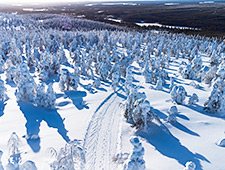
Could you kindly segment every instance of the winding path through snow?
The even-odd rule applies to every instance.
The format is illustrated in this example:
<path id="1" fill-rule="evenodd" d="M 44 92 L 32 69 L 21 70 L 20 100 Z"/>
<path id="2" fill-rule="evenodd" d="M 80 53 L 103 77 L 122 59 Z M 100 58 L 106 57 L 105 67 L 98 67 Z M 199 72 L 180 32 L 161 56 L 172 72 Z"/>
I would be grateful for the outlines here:
<path id="1" fill-rule="evenodd" d="M 86 170 L 111 170 L 116 169 L 116 165 L 112 161 L 113 156 L 120 151 L 120 142 L 122 123 L 122 109 L 120 108 L 121 98 L 117 96 L 117 93 L 113 93 L 107 97 L 100 105 L 96 110 L 90 122 L 85 136 L 84 143 L 84 147 L 86 150 Z"/>

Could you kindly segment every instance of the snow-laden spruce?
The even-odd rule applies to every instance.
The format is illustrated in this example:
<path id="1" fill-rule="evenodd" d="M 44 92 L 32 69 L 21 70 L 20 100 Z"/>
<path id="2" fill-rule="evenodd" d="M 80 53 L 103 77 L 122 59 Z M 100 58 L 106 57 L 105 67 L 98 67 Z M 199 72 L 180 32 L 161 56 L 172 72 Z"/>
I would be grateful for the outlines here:
<path id="1" fill-rule="evenodd" d="M 199 101 L 199 98 L 197 94 L 195 93 L 194 92 L 190 98 L 189 97 L 188 104 L 192 105 L 195 104 Z"/>
<path id="2" fill-rule="evenodd" d="M 172 101 L 177 103 L 178 104 L 182 104 L 185 99 L 187 95 L 187 93 L 184 87 L 182 86 L 174 86 L 170 93 L 172 100 Z"/>
<path id="3" fill-rule="evenodd" d="M 144 154 L 144 148 L 142 147 L 142 143 L 140 141 L 138 137 L 131 137 L 130 142 L 133 146 L 133 148 L 132 152 L 129 156 L 127 161 L 124 165 L 124 166 L 123 170 L 144 170 L 146 169 L 145 164 L 145 162 L 143 158 Z"/>
<path id="4" fill-rule="evenodd" d="M 22 64 L 18 65 L 17 71 L 15 77 L 13 77 L 13 80 L 17 86 L 17 89 L 15 93 L 16 96 L 18 101 L 26 101 L 33 102 L 35 98 L 36 90 L 36 86 L 37 86 L 32 76 L 31 76 L 26 63 L 20 63 Z"/>
<path id="5" fill-rule="evenodd" d="M 169 115 L 167 119 L 167 121 L 172 123 L 175 122 L 176 122 L 176 115 L 178 114 L 178 110 L 176 106 L 174 105 L 172 106 L 168 109 L 168 111 Z"/>
<path id="6" fill-rule="evenodd" d="M 111 85 L 113 89 L 113 91 L 117 91 L 116 90 L 117 85 L 118 87 L 119 81 L 120 76 L 118 72 L 114 72 L 112 75 L 112 84 Z"/>
<path id="7" fill-rule="evenodd" d="M 224 115 L 225 109 L 225 90 L 224 92 L 225 81 L 224 79 L 218 78 L 214 83 L 212 87 L 211 93 L 208 99 L 204 104 L 205 106 L 205 110 L 209 112 L 214 113 L 219 112 Z"/>

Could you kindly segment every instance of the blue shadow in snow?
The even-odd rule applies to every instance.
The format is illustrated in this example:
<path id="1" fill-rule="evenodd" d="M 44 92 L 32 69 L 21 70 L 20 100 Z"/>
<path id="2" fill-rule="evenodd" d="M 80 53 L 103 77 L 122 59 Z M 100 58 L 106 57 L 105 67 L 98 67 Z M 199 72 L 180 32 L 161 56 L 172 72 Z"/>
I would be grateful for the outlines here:
<path id="1" fill-rule="evenodd" d="M 152 107 L 151 108 L 151 109 L 153 112 L 154 113 L 161 119 L 166 119 L 167 117 L 168 116 L 159 110 Z"/>
<path id="2" fill-rule="evenodd" d="M 225 120 L 225 116 L 222 116 L 218 113 L 210 113 L 205 111 L 205 107 L 201 106 L 197 104 L 191 105 L 187 105 L 183 104 L 183 106 L 184 106 L 201 114 L 206 115 L 212 117 L 219 118 Z"/>
<path id="3" fill-rule="evenodd" d="M 185 120 L 191 120 L 186 116 L 181 114 L 177 114 L 179 115 L 175 115 L 178 117 Z"/>
<path id="4" fill-rule="evenodd" d="M 145 139 L 150 144 L 155 147 L 155 149 L 163 155 L 176 160 L 181 164 L 182 164 L 184 167 L 186 162 L 191 160 L 192 161 L 196 164 L 196 169 L 199 170 L 203 170 L 202 166 L 201 165 L 200 160 L 210 163 L 205 157 L 197 153 L 195 154 L 193 153 L 180 143 L 180 141 L 170 133 L 168 129 L 164 130 L 160 127 L 154 123 L 152 123 L 149 128 L 151 129 L 151 132 L 149 133 L 145 133 L 141 131 L 136 132 L 136 135 L 141 137 Z"/>
<path id="5" fill-rule="evenodd" d="M 108 91 L 104 88 L 100 87 L 95 89 L 106 92 Z"/>
<path id="6" fill-rule="evenodd" d="M 84 91 L 65 91 L 65 95 L 70 99 L 71 99 L 75 107 L 79 110 L 81 110 L 85 108 L 85 109 L 89 109 L 89 108 L 85 102 L 84 104 L 83 97 L 86 97 L 87 95 L 88 94 Z"/>
<path id="7" fill-rule="evenodd" d="M 65 101 L 58 103 L 57 107 L 58 106 L 62 107 L 67 105 L 71 102 L 66 101 Z"/>
<path id="8" fill-rule="evenodd" d="M 49 127 L 57 129 L 58 132 L 65 141 L 68 142 L 70 141 L 69 137 L 67 136 L 67 132 L 68 132 L 65 128 L 64 121 L 58 113 L 56 109 L 52 110 L 49 110 L 45 108 L 33 106 L 33 104 L 29 103 L 21 102 L 17 104 L 19 105 L 20 109 L 24 115 L 24 116 L 27 121 L 25 125 L 27 130 L 27 136 L 30 137 L 28 136 L 38 135 L 40 131 L 40 123 L 43 121 L 45 121 Z M 33 139 L 29 139 L 28 137 L 27 142 L 31 148 L 34 152 L 39 152 L 40 150 L 40 138 Z"/>
<path id="9" fill-rule="evenodd" d="M 124 95 L 118 92 L 114 92 L 116 93 L 118 97 L 123 98 L 125 100 L 128 98 Z"/>
<path id="10" fill-rule="evenodd" d="M 6 105 L 7 104 L 1 101 L 0 104 L 0 117 L 4 115 L 4 110 Z"/>
<path id="11" fill-rule="evenodd" d="M 198 136 L 199 138 L 199 134 L 196 133 L 192 131 L 178 122 L 175 122 L 170 124 L 172 125 L 178 129 L 182 131 L 191 135 Z"/>

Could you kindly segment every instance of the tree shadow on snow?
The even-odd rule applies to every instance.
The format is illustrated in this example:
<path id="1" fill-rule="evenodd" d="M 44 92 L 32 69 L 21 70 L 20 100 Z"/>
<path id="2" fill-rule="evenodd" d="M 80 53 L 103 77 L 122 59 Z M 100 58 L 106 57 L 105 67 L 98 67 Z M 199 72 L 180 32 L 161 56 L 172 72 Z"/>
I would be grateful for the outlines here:
<path id="1" fill-rule="evenodd" d="M 183 125 L 178 122 L 175 122 L 170 124 L 172 125 L 178 129 L 184 132 L 194 136 L 198 136 L 199 138 L 199 134 L 198 134 L 195 132 L 194 132 Z"/>
<path id="2" fill-rule="evenodd" d="M 107 90 L 105 88 L 101 87 L 95 89 L 98 89 L 96 90 L 107 92 Z"/>
<path id="3" fill-rule="evenodd" d="M 190 120 L 188 117 L 179 113 L 180 114 L 176 115 L 178 117 L 185 120 Z"/>
<path id="4" fill-rule="evenodd" d="M 184 166 L 187 161 L 193 161 L 196 165 L 196 169 L 200 170 L 204 170 L 203 169 L 201 165 L 200 160 L 210 163 L 205 157 L 197 153 L 193 153 L 187 148 L 181 144 L 179 140 L 171 134 L 169 130 L 167 128 L 166 130 L 159 126 L 154 123 L 152 123 L 149 128 L 151 129 L 151 132 L 146 133 L 141 131 L 136 132 L 136 135 L 139 136 L 144 139 L 153 146 L 155 147 L 155 149 L 163 155 L 176 160 L 181 164 Z"/>
<path id="5" fill-rule="evenodd" d="M 167 117 L 168 116 L 159 110 L 152 107 L 151 108 L 151 109 L 153 112 L 154 113 L 161 119 L 166 119 Z"/>
<path id="6" fill-rule="evenodd" d="M 88 94 L 84 91 L 65 91 L 65 95 L 70 99 L 71 99 L 75 107 L 79 110 L 81 110 L 85 108 L 85 109 L 89 109 L 89 108 L 85 102 L 84 103 L 83 97 L 86 97 L 87 95 Z"/>
<path id="7" fill-rule="evenodd" d="M 184 106 L 201 114 L 206 115 L 212 117 L 219 118 L 225 120 L 225 116 L 222 116 L 218 113 L 213 113 L 207 112 L 203 109 L 206 108 L 197 104 L 191 105 L 185 105 L 184 103 L 183 107 Z"/>
<path id="8" fill-rule="evenodd" d="M 65 128 L 64 121 L 59 114 L 56 109 L 52 110 L 49 110 L 45 108 L 33 106 L 33 104 L 29 103 L 22 102 L 18 103 L 19 107 L 27 121 L 25 125 L 27 130 L 27 134 L 26 138 L 27 142 L 31 148 L 34 152 L 39 152 L 40 150 L 40 139 L 38 133 L 39 135 L 40 129 L 40 125 L 42 121 L 45 121 L 49 127 L 57 129 L 58 132 L 65 141 L 68 142 L 70 141 L 69 137 L 67 136 L 67 132 L 68 132 Z"/>
<path id="9" fill-rule="evenodd" d="M 1 101 L 0 104 L 0 117 L 4 115 L 4 110 L 6 105 L 7 104 Z"/>

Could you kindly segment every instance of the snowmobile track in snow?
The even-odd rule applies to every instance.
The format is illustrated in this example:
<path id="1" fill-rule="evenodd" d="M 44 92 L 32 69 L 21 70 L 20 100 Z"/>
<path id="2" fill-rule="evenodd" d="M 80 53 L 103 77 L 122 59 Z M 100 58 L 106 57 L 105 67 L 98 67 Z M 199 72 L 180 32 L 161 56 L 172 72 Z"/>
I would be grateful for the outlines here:
<path id="1" fill-rule="evenodd" d="M 116 165 L 112 161 L 113 156 L 115 155 L 119 148 L 118 147 L 120 142 L 119 137 L 120 139 L 121 118 L 120 99 L 115 92 L 107 97 L 100 105 L 96 110 L 90 122 L 85 136 L 84 143 L 84 147 L 86 151 L 86 170 L 109 170 L 116 169 Z"/>

